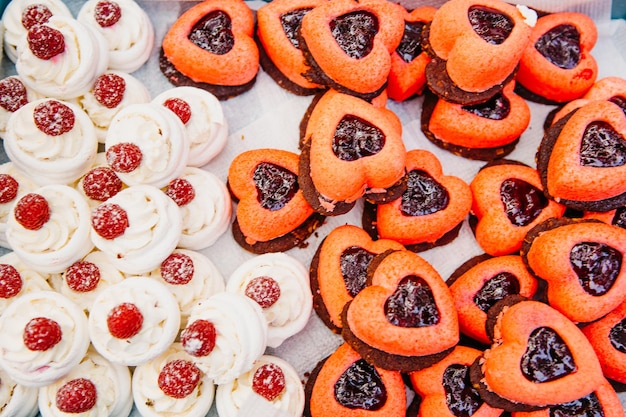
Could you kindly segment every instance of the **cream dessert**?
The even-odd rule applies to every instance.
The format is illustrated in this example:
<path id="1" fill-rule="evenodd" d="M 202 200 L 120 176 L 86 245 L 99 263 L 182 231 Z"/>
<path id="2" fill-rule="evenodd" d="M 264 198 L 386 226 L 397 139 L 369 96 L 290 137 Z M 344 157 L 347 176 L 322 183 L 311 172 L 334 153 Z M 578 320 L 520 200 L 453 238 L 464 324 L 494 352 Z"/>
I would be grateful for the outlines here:
<path id="1" fill-rule="evenodd" d="M 44 387 L 40 388 L 38 398 L 39 411 L 42 417 L 52 417 L 73 414 L 79 414 L 88 417 L 106 417 L 110 416 L 125 417 L 129 415 L 132 409 L 133 403 L 131 391 L 131 373 L 127 366 L 112 363 L 99 354 L 91 347 L 82 360 L 65 376 Z"/>
<path id="2" fill-rule="evenodd" d="M 109 166 L 106 160 L 106 156 L 104 152 L 100 152 L 96 154 L 94 162 L 88 171 L 76 182 L 75 187 L 86 200 L 91 209 L 93 209 L 119 192 L 126 187 L 115 171 Z"/>
<path id="3" fill-rule="evenodd" d="M 255 301 L 262 308 L 263 314 L 268 324 L 268 346 L 274 348 L 278 347 L 288 338 L 301 331 L 309 320 L 312 310 L 312 295 L 310 286 L 308 269 L 298 260 L 284 253 L 269 253 L 256 256 L 241 264 L 230 276 L 227 281 L 226 290 L 246 296 Z"/>
<path id="4" fill-rule="evenodd" d="M 195 417 L 203 417 L 207 415 L 214 401 L 215 387 L 214 382 L 194 364 L 191 357 L 185 352 L 180 343 L 174 343 L 160 356 L 135 368 L 132 379 L 132 389 L 135 405 L 142 417 L 178 416 Z"/>
<path id="5" fill-rule="evenodd" d="M 148 185 L 135 185 L 124 189 L 92 210 L 91 225 L 91 238 L 95 246 L 107 255 L 111 263 L 123 273 L 138 275 L 148 273 L 158 268 L 177 246 L 181 233 L 182 221 L 179 208 L 161 189 Z"/>
<path id="6" fill-rule="evenodd" d="M 22 261 L 34 269 L 46 273 L 59 273 L 91 251 L 93 247 L 90 237 L 90 212 L 88 204 L 74 188 L 66 185 L 48 185 L 39 188 L 30 193 L 23 196 L 12 208 L 8 218 L 6 236 L 10 246 Z"/>
<path id="7" fill-rule="evenodd" d="M 137 70 L 147 61 L 154 46 L 155 32 L 150 19 L 145 11 L 134 0 L 87 0 L 77 14 L 77 20 L 88 26 L 95 28 L 106 39 L 108 47 L 108 65 L 110 69 L 131 73 Z"/>
<path id="8" fill-rule="evenodd" d="M 0 317 L 0 367 L 6 371 L 13 380 L 20 384 L 31 387 L 41 387 L 49 384 L 65 375 L 79 363 L 86 353 L 89 346 L 89 338 L 87 324 L 87 318 L 82 310 L 66 297 L 53 291 L 39 291 L 21 296 L 10 305 Z"/>
<path id="9" fill-rule="evenodd" d="M 228 123 L 219 100 L 212 94 L 206 90 L 197 87 L 187 86 L 179 86 L 164 91 L 154 98 L 153 102 L 163 105 L 173 111 L 180 117 L 184 124 L 190 140 L 190 152 L 187 165 L 198 167 L 204 166 L 222 151 L 226 144 L 228 136 Z"/>
<path id="10" fill-rule="evenodd" d="M 86 113 L 75 104 L 61 100 L 45 98 L 28 103 L 15 112 L 8 120 L 4 143 L 7 155 L 19 170 L 33 181 L 41 185 L 54 184 L 71 184 L 87 171 L 94 161 L 98 144 L 93 125 Z"/>
<path id="11" fill-rule="evenodd" d="M 7 309 L 10 304 L 24 294 L 41 291 L 52 291 L 53 289 L 47 280 L 59 274 L 45 274 L 37 271 L 31 268 L 25 263 L 13 251 L 0 256 L 0 316 Z"/>
<path id="12" fill-rule="evenodd" d="M 176 203 L 180 209 L 183 223 L 181 236 L 177 247 L 193 250 L 200 250 L 211 246 L 230 228 L 232 215 L 232 201 L 227 185 L 214 174 L 201 168 L 188 166 L 180 176 L 169 183 L 165 191 Z"/>
<path id="13" fill-rule="evenodd" d="M 11 75 L 0 80 L 0 138 L 4 138 L 8 121 L 8 120 L 13 113 L 27 103 L 33 101 L 43 98 L 43 96 L 24 84 L 18 75 Z"/>
<path id="14" fill-rule="evenodd" d="M 189 152 L 189 140 L 182 121 L 173 112 L 162 106 L 151 103 L 130 105 L 119 111 L 111 121 L 105 140 L 105 145 L 107 160 L 109 164 L 118 174 L 124 183 L 128 185 L 146 184 L 158 187 L 164 187 L 173 179 L 181 175 L 185 168 Z"/>
<path id="15" fill-rule="evenodd" d="M 258 304 L 247 297 L 239 294 L 228 292 L 221 292 L 201 301 L 192 309 L 187 325 L 180 334 L 180 341 L 185 351 L 191 356 L 194 363 L 211 379 L 218 385 L 233 381 L 240 375 L 252 369 L 255 361 L 264 353 L 267 343 L 267 323 Z"/>
<path id="16" fill-rule="evenodd" d="M 0 246 L 10 249 L 10 246 L 6 238 L 6 234 L 7 220 L 12 206 L 24 195 L 40 187 L 36 184 L 15 167 L 11 161 L 0 164 Z"/>
<path id="17" fill-rule="evenodd" d="M 0 368 L 0 417 L 35 417 L 38 413 L 38 406 L 37 401 L 38 393 L 38 389 L 33 387 L 27 387 L 17 383 L 4 371 Z"/>
<path id="18" fill-rule="evenodd" d="M 216 392 L 216 407 L 220 417 L 236 417 L 246 402 L 254 395 L 258 395 L 274 407 L 282 412 L 284 416 L 301 417 L 303 412 L 305 404 L 305 395 L 303 385 L 298 374 L 291 364 L 278 357 L 270 355 L 263 355 L 255 363 L 252 369 L 238 377 L 235 381 L 219 385 Z"/>
<path id="19" fill-rule="evenodd" d="M 129 366 L 136 366 L 149 361 L 163 353 L 174 341 L 179 331 L 180 313 L 176 299 L 164 285 L 148 277 L 130 277 L 117 284 L 110 286 L 100 293 L 92 305 L 89 316 L 89 334 L 92 344 L 99 353 L 111 362 Z"/>

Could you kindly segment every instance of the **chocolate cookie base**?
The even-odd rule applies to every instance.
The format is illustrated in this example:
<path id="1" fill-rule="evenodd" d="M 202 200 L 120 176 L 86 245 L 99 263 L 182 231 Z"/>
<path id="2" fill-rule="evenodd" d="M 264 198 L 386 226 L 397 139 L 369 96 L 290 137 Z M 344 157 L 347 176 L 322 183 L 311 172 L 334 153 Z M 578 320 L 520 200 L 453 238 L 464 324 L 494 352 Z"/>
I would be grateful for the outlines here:
<path id="1" fill-rule="evenodd" d="M 311 261 L 309 272 L 309 278 L 311 290 L 313 298 L 313 306 L 314 310 L 323 323 L 335 334 L 341 334 L 341 328 L 332 322 L 330 315 L 326 307 L 322 296 L 320 292 L 319 283 L 319 259 L 322 246 L 324 242 L 323 240 L 318 247 Z"/>
<path id="2" fill-rule="evenodd" d="M 318 362 L 314 368 L 309 374 L 306 382 L 304 387 L 305 397 L 305 406 L 303 412 L 303 417 L 312 417 L 311 414 L 310 407 L 313 389 L 318 376 L 322 369 L 325 362 L 327 361 L 328 357 L 326 357 Z"/>

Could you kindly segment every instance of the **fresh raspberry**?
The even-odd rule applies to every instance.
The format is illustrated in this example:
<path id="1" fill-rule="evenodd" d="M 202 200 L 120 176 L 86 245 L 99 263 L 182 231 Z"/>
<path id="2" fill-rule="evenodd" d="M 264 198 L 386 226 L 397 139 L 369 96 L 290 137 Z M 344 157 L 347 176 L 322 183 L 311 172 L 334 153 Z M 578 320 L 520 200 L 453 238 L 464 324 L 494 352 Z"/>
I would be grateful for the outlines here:
<path id="1" fill-rule="evenodd" d="M 127 339 L 137 334 L 141 330 L 143 322 L 143 316 L 138 307 L 134 304 L 125 302 L 118 305 L 111 310 L 107 316 L 107 325 L 110 333 L 115 337 L 121 339 Z"/>
<path id="2" fill-rule="evenodd" d="M 15 205 L 14 210 L 14 215 L 17 222 L 25 228 L 29 230 L 38 230 L 50 219 L 50 209 L 47 200 L 42 195 L 34 193 L 28 193 L 19 199 Z"/>
<path id="3" fill-rule="evenodd" d="M 180 119 L 185 125 L 188 122 L 191 116 L 191 108 L 189 104 L 185 101 L 179 98 L 169 98 L 162 104 L 167 108 L 174 112 Z"/>
<path id="4" fill-rule="evenodd" d="M 54 320 L 44 317 L 37 317 L 30 320 L 25 326 L 23 334 L 23 342 L 27 348 L 33 351 L 45 351 L 50 349 L 60 342 L 62 337 L 62 333 L 60 325 Z"/>
<path id="5" fill-rule="evenodd" d="M 9 112 L 13 113 L 14 112 L 23 106 L 28 103 L 27 92 L 26 87 L 18 77 L 6 77 L 0 81 L 0 106 Z"/>
<path id="6" fill-rule="evenodd" d="M 128 142 L 122 142 L 111 146 L 107 149 L 105 155 L 108 165 L 116 172 L 126 173 L 131 172 L 138 168 L 142 160 L 142 153 L 140 148 L 136 144 Z"/>
<path id="7" fill-rule="evenodd" d="M 162 263 L 160 269 L 162 278 L 168 283 L 175 285 L 183 285 L 188 283 L 193 278 L 194 272 L 194 264 L 192 259 L 188 255 L 178 252 L 170 254 Z"/>
<path id="8" fill-rule="evenodd" d="M 119 75 L 111 73 L 106 73 L 99 75 L 94 84 L 93 91 L 94 96 L 99 103 L 108 108 L 113 108 L 117 107 L 124 97 L 126 85 L 125 80 Z"/>
<path id="9" fill-rule="evenodd" d="M 113 25 L 118 22 L 121 17 L 122 12 L 120 7 L 118 3 L 111 1 L 102 0 L 97 3 L 94 9 L 94 17 L 97 23 L 102 27 L 109 27 Z"/>
<path id="10" fill-rule="evenodd" d="M 191 394 L 198 385 L 201 377 L 201 371 L 195 364 L 190 361 L 181 359 L 176 359 L 165 364 L 158 376 L 158 386 L 168 396 L 178 399 L 184 398 Z"/>
<path id="11" fill-rule="evenodd" d="M 58 30 L 44 24 L 38 24 L 30 28 L 27 33 L 27 39 L 29 47 L 33 54 L 38 58 L 44 60 L 48 60 L 64 52 L 65 50 L 65 44 L 63 34 Z"/>
<path id="12" fill-rule="evenodd" d="M 278 397 L 285 389 L 285 377 L 281 367 L 274 363 L 267 363 L 258 368 L 253 376 L 252 387 L 253 391 L 267 399 L 268 401 L 272 401 Z"/>
<path id="13" fill-rule="evenodd" d="M 245 295 L 252 299 L 264 309 L 271 307 L 279 298 L 281 293 L 280 287 L 276 281 L 272 278 L 267 276 L 260 276 L 249 281 L 245 289 Z"/>
<path id="14" fill-rule="evenodd" d="M 42 24 L 47 22 L 53 14 L 48 7 L 42 4 L 31 4 L 24 9 L 22 13 L 21 23 L 26 30 L 28 30 L 32 27 L 38 24 Z"/>
<path id="15" fill-rule="evenodd" d="M 62 385 L 57 391 L 55 400 L 57 409 L 65 413 L 81 413 L 89 411 L 95 406 L 97 398 L 97 392 L 96 387 L 91 380 L 84 378 L 78 378 L 69 381 Z"/>
<path id="16" fill-rule="evenodd" d="M 11 298 L 17 295 L 21 290 L 23 285 L 23 281 L 20 274 L 14 266 L 9 264 L 0 264 L 0 298 L 6 299 Z"/>
<path id="17" fill-rule="evenodd" d="M 177 178 L 170 181 L 165 192 L 178 206 L 183 206 L 189 203 L 194 199 L 195 195 L 195 190 L 192 184 L 187 180 L 183 178 Z"/>
<path id="18" fill-rule="evenodd" d="M 185 351 L 192 356 L 198 357 L 202 356 L 206 356 L 211 353 L 215 346 L 216 340 L 216 330 L 214 325 L 210 321 L 199 319 L 189 324 L 181 333 L 180 340 Z"/>
<path id="19" fill-rule="evenodd" d="M 0 203 L 3 204 L 13 201 L 16 197 L 18 192 L 19 184 L 13 177 L 7 174 L 0 174 Z"/>
<path id="20" fill-rule="evenodd" d="M 113 170 L 109 167 L 96 167 L 89 171 L 83 178 L 82 188 L 86 195 L 91 199 L 98 201 L 105 201 L 117 194 L 123 188 L 123 184 L 121 180 Z"/>
<path id="21" fill-rule="evenodd" d="M 93 229 L 102 237 L 105 239 L 111 240 L 122 235 L 125 231 L 129 224 L 127 212 L 119 205 L 111 203 L 103 203 L 94 209 L 92 213 L 91 220 Z"/>
<path id="22" fill-rule="evenodd" d="M 86 292 L 93 291 L 98 285 L 100 278 L 100 270 L 94 263 L 86 261 L 78 261 L 68 267 L 65 273 L 65 279 L 68 286 L 71 289 L 78 292 Z"/>
<path id="23" fill-rule="evenodd" d="M 40 103 L 34 108 L 33 113 L 34 122 L 39 130 L 48 135 L 53 136 L 57 136 L 69 132 L 74 127 L 75 121 L 75 116 L 73 110 L 65 104 L 59 101 L 52 99 Z"/>

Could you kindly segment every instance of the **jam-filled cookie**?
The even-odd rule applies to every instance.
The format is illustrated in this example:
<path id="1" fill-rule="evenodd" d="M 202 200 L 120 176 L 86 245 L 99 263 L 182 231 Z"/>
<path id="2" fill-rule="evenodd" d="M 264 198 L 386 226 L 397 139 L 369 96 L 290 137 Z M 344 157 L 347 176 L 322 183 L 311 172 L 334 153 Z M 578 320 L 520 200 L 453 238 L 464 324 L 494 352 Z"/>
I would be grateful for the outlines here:
<path id="1" fill-rule="evenodd" d="M 333 229 L 324 239 L 317 249 L 310 266 L 310 284 L 313 295 L 313 305 L 317 314 L 327 327 L 336 333 L 341 333 L 342 324 L 341 317 L 344 306 L 350 301 L 365 287 L 367 278 L 367 270 L 375 256 L 391 249 L 398 250 L 403 249 L 402 245 L 396 241 L 384 239 L 372 240 L 365 230 L 353 225 L 346 224 Z"/>
<path id="2" fill-rule="evenodd" d="M 235 240 L 244 248 L 254 253 L 281 252 L 297 246 L 306 246 L 306 239 L 323 223 L 324 217 L 315 212 L 307 202 L 299 186 L 297 177 L 299 158 L 297 154 L 288 151 L 275 149 L 256 149 L 243 152 L 234 158 L 229 168 L 227 184 L 233 197 L 237 201 L 236 216 L 232 229 Z"/>
<path id="3" fill-rule="evenodd" d="M 626 229 L 626 205 L 619 207 L 615 209 L 604 212 L 583 212 L 582 218 L 599 220 L 612 225 Z"/>
<path id="4" fill-rule="evenodd" d="M 368 285 L 355 296 L 345 307 L 342 317 L 342 336 L 365 360 L 381 368 L 410 372 L 429 366 L 439 361 L 450 353 L 459 341 L 458 317 L 450 291 L 437 271 L 425 260 L 413 252 L 406 250 L 386 251 L 374 259 L 368 272 Z"/>
<path id="5" fill-rule="evenodd" d="M 398 241 L 409 249 L 417 252 L 448 243 L 455 239 L 463 222 L 471 209 L 472 197 L 469 185 L 458 177 L 444 174 L 441 164 L 437 156 L 429 151 L 415 149 L 407 152 L 406 170 L 407 174 L 407 189 L 400 198 L 388 203 L 378 205 L 366 203 L 363 215 L 363 227 L 375 238 L 384 238 Z"/>
<path id="6" fill-rule="evenodd" d="M 227 99 L 249 90 L 254 85 L 259 68 L 259 53 L 257 45 L 253 38 L 254 34 L 254 15 L 248 5 L 241 0 L 205 0 L 188 9 L 173 23 L 163 39 L 159 62 L 160 69 L 168 80 L 175 86 L 187 85 L 206 89 L 220 99 Z"/>

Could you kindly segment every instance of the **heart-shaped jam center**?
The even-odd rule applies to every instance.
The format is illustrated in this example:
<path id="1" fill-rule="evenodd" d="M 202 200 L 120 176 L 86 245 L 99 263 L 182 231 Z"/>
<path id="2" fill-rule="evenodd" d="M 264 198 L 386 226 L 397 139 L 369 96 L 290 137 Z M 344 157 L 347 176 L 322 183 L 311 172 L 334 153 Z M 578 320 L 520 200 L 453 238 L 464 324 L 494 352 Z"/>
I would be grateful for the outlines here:
<path id="1" fill-rule="evenodd" d="M 570 252 L 570 262 L 573 269 L 577 275 L 580 284 L 587 293 L 594 296 L 600 296 L 606 294 L 614 284 L 620 272 L 622 261 L 622 254 L 614 248 L 605 244 L 596 242 L 582 242 L 573 246 Z"/>
<path id="2" fill-rule="evenodd" d="M 523 375 L 530 381 L 539 383 L 551 381 L 561 378 L 576 371 L 577 368 L 570 350 L 558 333 L 549 327 L 539 327 L 532 332 L 527 342 L 527 348 L 522 357 L 520 365 Z"/>
<path id="3" fill-rule="evenodd" d="M 361 358 L 353 363 L 349 368 L 344 371 L 335 384 L 334 389 L 334 396 L 338 403 L 347 408 L 352 409 L 360 409 L 372 411 L 378 410 L 384 406 L 387 399 L 387 392 L 380 376 L 374 367 Z"/>
<path id="4" fill-rule="evenodd" d="M 378 18 L 372 13 L 365 11 L 354 11 L 335 18 L 330 23 L 331 34 L 342 49 L 349 57 L 356 59 L 360 59 L 366 56 L 372 51 L 374 38 L 379 29 L 379 25 Z"/>
<path id="5" fill-rule="evenodd" d="M 407 216 L 421 216 L 435 213 L 444 209 L 448 206 L 449 200 L 449 194 L 445 187 L 438 183 L 434 178 L 424 171 L 418 170 L 413 170 L 408 173 L 407 182 L 407 189 L 401 198 L 400 209 L 403 214 Z"/>
<path id="6" fill-rule="evenodd" d="M 299 9 L 295 9 L 281 15 L 280 19 L 283 30 L 285 34 L 289 40 L 295 48 L 300 49 L 299 33 L 303 17 L 312 9 L 310 8 L 301 8 Z"/>
<path id="7" fill-rule="evenodd" d="M 611 224 L 622 228 L 626 228 L 626 207 L 618 207 L 620 208 L 616 209 L 615 213 L 611 222 Z"/>
<path id="8" fill-rule="evenodd" d="M 193 27 L 188 37 L 191 42 L 203 49 L 214 54 L 221 55 L 228 53 L 234 46 L 235 39 L 231 29 L 232 25 L 230 17 L 224 11 L 218 10 L 209 13 L 197 22 Z"/>
<path id="9" fill-rule="evenodd" d="M 550 408 L 550 417 L 604 417 L 604 410 L 595 392 L 574 401 L 556 405 Z"/>
<path id="10" fill-rule="evenodd" d="M 421 22 L 405 22 L 404 33 L 401 41 L 395 52 L 407 63 L 411 62 L 422 53 L 422 48 L 421 43 L 422 33 L 425 23 Z"/>
<path id="11" fill-rule="evenodd" d="M 461 108 L 465 111 L 490 120 L 503 120 L 510 114 L 510 101 L 505 96 L 498 92 L 494 97 L 483 103 L 468 106 L 464 106 Z"/>
<path id="12" fill-rule="evenodd" d="M 480 310 L 486 313 L 494 304 L 509 295 L 519 294 L 520 290 L 520 286 L 519 281 L 515 275 L 509 272 L 501 272 L 486 281 L 481 288 L 475 295 L 473 301 Z"/>
<path id="13" fill-rule="evenodd" d="M 580 154 L 580 164 L 584 166 L 601 167 L 612 167 L 623 166 L 626 162 L 626 142 L 623 136 L 614 129 L 609 123 L 602 121 L 594 121 L 586 127 L 581 143 Z"/>
<path id="14" fill-rule="evenodd" d="M 297 179 L 297 175 L 283 167 L 270 163 L 264 162 L 257 165 L 253 174 L 253 179 L 257 192 L 257 199 L 263 208 L 273 211 L 279 210 L 285 206 L 294 196 L 299 188 Z"/>
<path id="15" fill-rule="evenodd" d="M 560 68 L 565 69 L 571 69 L 576 67 L 580 61 L 581 57 L 580 48 L 580 34 L 574 25 L 566 24 L 562 24 L 553 28 L 541 36 L 535 43 L 535 49 L 550 62 Z"/>
<path id="16" fill-rule="evenodd" d="M 531 184 L 523 180 L 516 178 L 510 178 L 502 182 L 500 188 L 500 194 L 506 215 L 511 223 L 516 226 L 526 226 L 536 219 L 543 209 L 548 205 L 548 201 L 543 192 Z"/>
<path id="17" fill-rule="evenodd" d="M 469 375 L 469 366 L 458 364 L 453 364 L 446 368 L 443 375 L 443 387 L 446 394 L 446 400 L 448 408 L 455 417 L 470 417 L 479 409 L 483 402 L 478 392 L 471 383 Z"/>
<path id="18" fill-rule="evenodd" d="M 340 257 L 340 269 L 347 290 L 351 297 L 355 297 L 366 285 L 367 269 L 370 263 L 375 255 L 359 246 L 351 246 L 343 251 Z"/>
<path id="19" fill-rule="evenodd" d="M 436 304 L 434 298 L 431 288 L 423 278 L 414 275 L 410 275 L 403 278 L 392 295 L 388 297 L 385 303 L 384 309 L 387 320 L 393 325 L 401 327 L 409 327 L 413 328 L 424 327 L 435 325 L 440 321 L 440 313 Z"/>
<path id="20" fill-rule="evenodd" d="M 374 155 L 381 151 L 385 143 L 385 135 L 380 129 L 361 118 L 350 115 L 345 115 L 338 124 L 335 130 L 332 146 L 334 154 L 340 159 L 346 161 L 354 161 L 361 158 Z"/>
<path id="21" fill-rule="evenodd" d="M 498 45 L 502 44 L 512 32 L 514 25 L 513 20 L 499 11 L 487 7 L 479 6 L 473 6 L 468 9 L 468 18 L 473 30 L 484 40 L 489 44 Z"/>
<path id="22" fill-rule="evenodd" d="M 609 333 L 609 339 L 612 346 L 619 351 L 626 354 L 626 318 L 624 318 L 614 326 L 611 329 Z"/>

